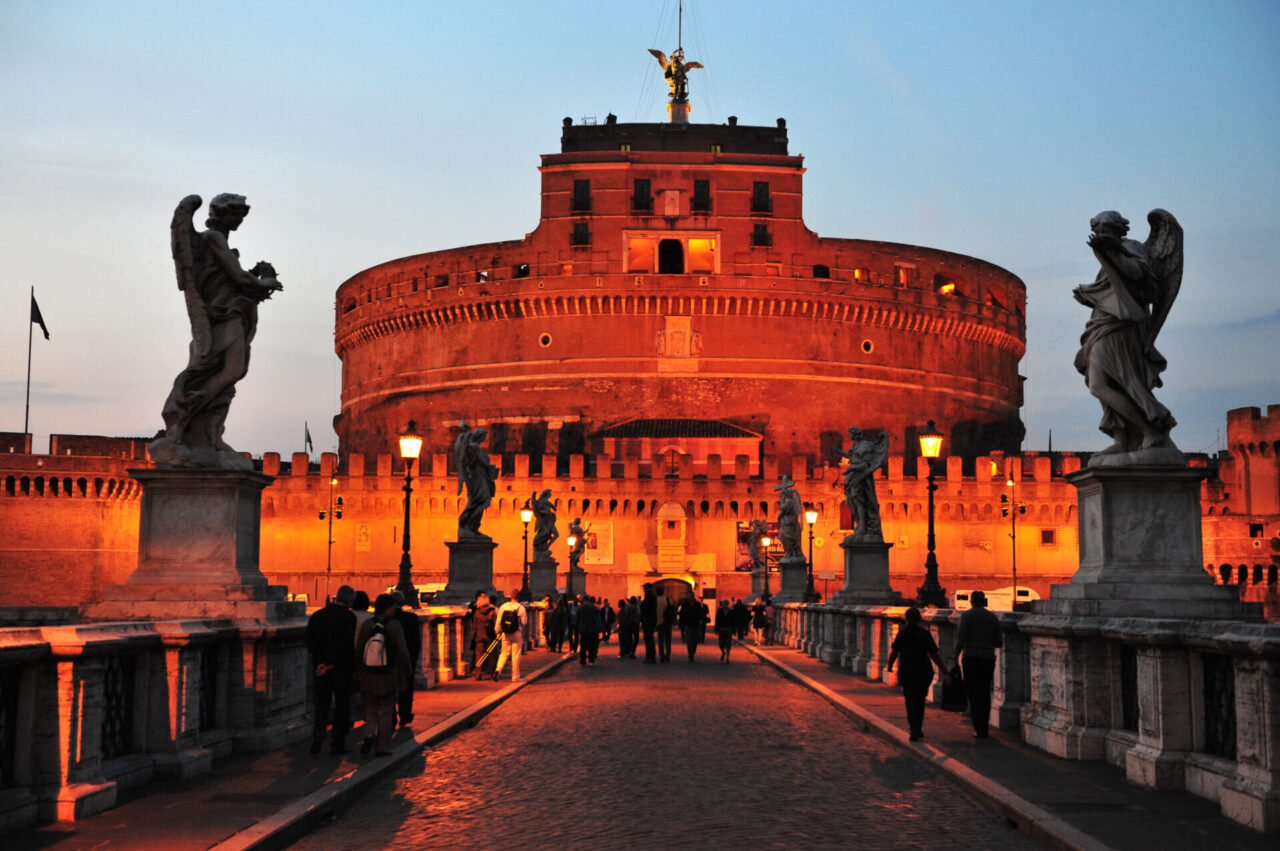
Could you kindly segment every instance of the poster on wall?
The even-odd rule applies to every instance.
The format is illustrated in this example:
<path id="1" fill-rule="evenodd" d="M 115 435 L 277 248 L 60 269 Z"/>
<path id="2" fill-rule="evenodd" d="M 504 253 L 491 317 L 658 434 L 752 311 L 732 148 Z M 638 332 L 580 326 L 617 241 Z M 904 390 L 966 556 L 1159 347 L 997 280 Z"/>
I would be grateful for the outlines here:
<path id="1" fill-rule="evenodd" d="M 613 561 L 613 535 L 611 522 L 591 523 L 585 531 L 586 548 L 582 558 L 582 565 L 611 565 Z"/>
<path id="2" fill-rule="evenodd" d="M 371 524 L 357 524 L 355 539 L 357 552 L 369 552 L 372 548 L 371 543 L 372 539 L 371 528 Z"/>
<path id="3" fill-rule="evenodd" d="M 738 521 L 736 525 L 737 538 L 734 563 L 736 571 L 749 572 L 755 568 L 750 555 L 748 543 L 751 532 L 751 521 Z M 779 528 L 777 522 L 769 521 L 767 535 L 771 540 L 768 550 L 771 566 L 769 571 L 773 572 L 774 566 L 784 553 L 779 536 Z"/>

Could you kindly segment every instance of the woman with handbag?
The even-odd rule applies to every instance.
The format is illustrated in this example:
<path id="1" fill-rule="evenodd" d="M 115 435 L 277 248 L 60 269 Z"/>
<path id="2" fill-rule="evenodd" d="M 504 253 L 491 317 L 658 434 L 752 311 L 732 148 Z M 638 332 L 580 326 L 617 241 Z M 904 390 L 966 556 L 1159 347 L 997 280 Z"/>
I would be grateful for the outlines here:
<path id="1" fill-rule="evenodd" d="M 923 738 L 922 728 L 925 702 L 929 687 L 934 677 L 934 663 L 944 677 L 949 673 L 932 636 L 921 624 L 921 613 L 912 606 L 904 614 L 905 625 L 900 629 L 891 646 L 891 651 L 887 664 L 887 670 L 892 671 L 896 661 L 901 660 L 898 677 L 903 690 L 911 741 Z"/>

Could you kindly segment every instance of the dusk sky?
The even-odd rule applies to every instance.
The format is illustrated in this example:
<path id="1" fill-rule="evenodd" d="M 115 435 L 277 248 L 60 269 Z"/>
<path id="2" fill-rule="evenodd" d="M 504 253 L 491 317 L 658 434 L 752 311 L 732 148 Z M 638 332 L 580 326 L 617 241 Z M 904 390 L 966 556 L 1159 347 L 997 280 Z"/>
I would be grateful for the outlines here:
<path id="1" fill-rule="evenodd" d="M 47 451 L 49 432 L 152 436 L 174 377 L 186 363 L 189 326 L 169 252 L 169 221 L 184 194 L 244 193 L 253 210 L 231 241 L 246 262 L 272 261 L 286 289 L 262 306 L 251 368 L 230 411 L 226 440 L 242 452 L 300 452 L 305 420 L 320 452 L 337 448 L 330 421 L 339 408 L 339 363 L 333 350 L 333 298 L 338 285 L 363 268 L 409 254 L 524 236 L 539 220 L 539 155 L 558 151 L 562 118 L 664 121 L 665 87 L 648 47 L 670 52 L 676 45 L 676 2 L 487 2 L 449 3 L 225 2 L 214 4 L 8 0 L 0 5 L 0 300 L 0 430 L 21 431 L 27 355 L 27 302 L 32 284 L 53 339 L 35 338 L 30 418 L 37 451 Z M 693 122 L 767 124 L 786 118 L 792 153 L 805 156 L 805 220 L 820 235 L 920 244 L 983 258 L 1011 270 L 1028 285 L 1025 450 L 1062 449 L 1097 450 L 1110 441 L 1096 430 L 1101 411 L 1071 364 L 1088 312 L 1069 293 L 1097 272 L 1086 239 L 1093 214 L 1116 208 L 1145 240 L 1147 211 L 1162 206 L 1180 219 L 1186 234 L 1183 289 L 1157 345 L 1171 363 L 1159 396 L 1181 423 L 1171 436 L 1185 452 L 1221 449 L 1228 408 L 1280 404 L 1280 2 L 763 2 L 688 0 L 683 34 L 687 58 L 706 65 L 689 76 Z"/>

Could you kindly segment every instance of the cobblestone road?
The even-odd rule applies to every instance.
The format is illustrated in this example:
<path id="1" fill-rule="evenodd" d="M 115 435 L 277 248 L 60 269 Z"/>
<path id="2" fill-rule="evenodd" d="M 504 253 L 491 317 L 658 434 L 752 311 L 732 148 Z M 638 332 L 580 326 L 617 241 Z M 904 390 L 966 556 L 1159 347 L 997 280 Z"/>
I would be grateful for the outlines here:
<path id="1" fill-rule="evenodd" d="M 301 841 L 294 848 L 609 848 L 910 847 L 1008 849 L 1040 847 L 1000 820 L 922 762 L 865 733 L 811 692 L 781 677 L 740 649 L 732 665 L 719 664 L 717 651 L 704 645 L 697 664 L 647 665 L 617 658 L 615 645 L 605 645 L 597 666 L 583 668 L 573 661 L 551 677 L 531 684 L 473 728 L 447 741 L 358 799 L 338 820 Z"/>

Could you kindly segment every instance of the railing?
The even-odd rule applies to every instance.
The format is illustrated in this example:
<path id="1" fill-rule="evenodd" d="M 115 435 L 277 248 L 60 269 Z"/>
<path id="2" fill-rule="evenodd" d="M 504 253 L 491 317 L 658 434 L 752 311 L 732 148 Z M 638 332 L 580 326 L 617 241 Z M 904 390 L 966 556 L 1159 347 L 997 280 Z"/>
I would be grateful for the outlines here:
<path id="1" fill-rule="evenodd" d="M 1235 622 L 1051 617 L 1020 613 L 998 613 L 1005 643 L 997 658 L 990 724 L 998 729 L 1017 730 L 1024 741 L 1060 756 L 1075 759 L 1104 759 L 1125 769 L 1128 780 L 1157 789 L 1183 789 L 1219 802 L 1224 815 L 1259 830 L 1280 831 L 1280 750 L 1273 737 L 1280 724 L 1280 625 Z M 789 604 L 779 607 L 772 639 L 868 679 L 896 685 L 896 676 L 883 668 L 906 607 Z M 926 609 L 923 620 L 948 662 L 953 657 L 959 612 Z M 941 703 L 941 678 L 934 680 L 932 702 Z M 1159 721 L 1144 722 L 1141 712 L 1157 712 Z"/>

